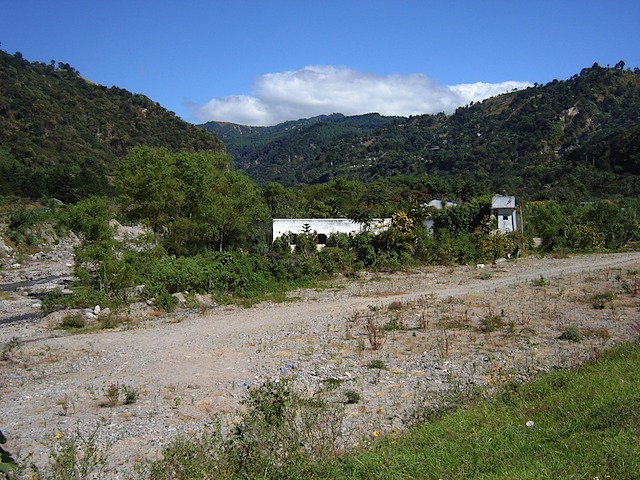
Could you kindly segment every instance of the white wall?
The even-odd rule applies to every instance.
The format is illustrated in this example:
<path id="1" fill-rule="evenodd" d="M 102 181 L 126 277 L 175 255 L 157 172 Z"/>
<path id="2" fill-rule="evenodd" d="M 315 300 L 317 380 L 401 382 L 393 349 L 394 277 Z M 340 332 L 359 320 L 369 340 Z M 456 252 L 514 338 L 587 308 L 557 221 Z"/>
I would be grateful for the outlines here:
<path id="1" fill-rule="evenodd" d="M 299 234 L 304 232 L 305 225 L 309 225 L 310 231 L 319 234 L 325 234 L 327 237 L 334 233 L 356 234 L 363 231 L 362 225 L 345 218 L 323 219 L 316 219 L 309 218 L 305 219 L 273 219 L 273 236 L 272 241 L 287 233 Z M 390 222 L 390 219 L 374 219 L 371 224 L 373 232 L 380 231 L 387 228 L 379 226 L 385 222 Z"/>

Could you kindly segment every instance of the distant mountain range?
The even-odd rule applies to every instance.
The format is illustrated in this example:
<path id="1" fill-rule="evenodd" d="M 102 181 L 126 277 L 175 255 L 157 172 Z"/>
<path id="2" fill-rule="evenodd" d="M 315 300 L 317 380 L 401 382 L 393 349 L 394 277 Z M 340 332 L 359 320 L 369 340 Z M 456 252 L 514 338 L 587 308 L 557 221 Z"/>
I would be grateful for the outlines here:
<path id="1" fill-rule="evenodd" d="M 148 98 L 117 87 L 106 88 L 86 80 L 70 64 L 29 62 L 18 53 L 11 55 L 0 50 L 0 195 L 17 195 L 35 198 L 50 196 L 69 202 L 94 194 L 112 194 L 109 180 L 116 162 L 134 145 L 162 146 L 172 150 L 210 150 L 231 153 L 236 166 L 261 185 L 276 181 L 286 186 L 313 185 L 341 178 L 366 182 L 401 176 L 480 184 L 486 190 L 511 193 L 537 199 L 583 200 L 590 197 L 640 196 L 640 69 L 625 69 L 623 61 L 609 69 L 596 64 L 567 79 L 504 94 L 456 110 L 454 114 L 423 115 L 408 117 L 387 117 L 374 113 L 349 117 L 337 113 L 265 127 L 253 127 L 213 121 L 200 126 L 190 125 Z"/>
<path id="2" fill-rule="evenodd" d="M 237 165 L 260 183 L 279 182 L 287 186 L 322 183 L 338 177 L 367 181 L 399 175 L 422 175 L 452 177 L 488 184 L 492 190 L 524 194 L 531 198 L 575 198 L 588 196 L 639 195 L 640 188 L 640 71 L 627 69 L 622 62 L 612 68 L 595 65 L 567 79 L 508 93 L 457 109 L 453 115 L 424 115 L 407 118 L 380 116 L 376 114 L 348 117 L 337 114 L 285 123 L 271 127 L 251 127 L 219 122 L 209 122 L 201 127 L 215 133 L 225 142 Z"/>

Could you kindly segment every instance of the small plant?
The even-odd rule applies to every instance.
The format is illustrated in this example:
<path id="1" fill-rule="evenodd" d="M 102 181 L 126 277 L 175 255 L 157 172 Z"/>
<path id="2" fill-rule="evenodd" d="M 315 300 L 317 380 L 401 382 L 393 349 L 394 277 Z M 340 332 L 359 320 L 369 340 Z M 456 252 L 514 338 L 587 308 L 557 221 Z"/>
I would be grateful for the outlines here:
<path id="1" fill-rule="evenodd" d="M 361 398 L 360 394 L 354 390 L 346 390 L 344 393 L 345 399 L 345 403 L 348 404 L 356 404 L 360 402 Z"/>
<path id="2" fill-rule="evenodd" d="M 378 325 L 373 317 L 370 314 L 367 318 L 365 326 L 369 343 L 372 349 L 377 350 L 381 348 L 384 343 L 386 339 L 386 331 Z"/>
<path id="3" fill-rule="evenodd" d="M 106 399 L 105 406 L 114 407 L 118 405 L 119 401 L 120 389 L 118 383 L 111 383 L 107 388 L 104 395 Z"/>
<path id="4" fill-rule="evenodd" d="M 0 359 L 5 361 L 10 359 L 12 354 L 19 345 L 18 337 L 14 336 L 4 345 L 0 354 Z"/>
<path id="5" fill-rule="evenodd" d="M 327 386 L 328 390 L 334 390 L 336 389 L 344 383 L 344 380 L 337 378 L 333 377 L 329 377 L 321 381 Z"/>
<path id="6" fill-rule="evenodd" d="M 383 329 L 385 332 L 394 331 L 404 330 L 405 328 L 404 324 L 403 324 L 402 320 L 394 316 L 394 317 L 384 324 Z"/>
<path id="7" fill-rule="evenodd" d="M 41 480 L 78 479 L 84 479 L 103 478 L 105 467 L 106 469 L 107 454 L 104 449 L 98 449 L 97 440 L 98 426 L 91 433 L 84 435 L 78 430 L 73 434 L 66 434 L 58 433 L 55 437 L 55 443 L 50 454 L 50 475 L 43 475 L 37 472 L 37 478 Z"/>
<path id="8" fill-rule="evenodd" d="M 62 320 L 59 328 L 65 330 L 71 330 L 84 328 L 86 325 L 86 321 L 84 317 L 80 314 L 74 315 L 66 315 Z"/>
<path id="9" fill-rule="evenodd" d="M 569 341 L 574 343 L 578 343 L 582 341 L 584 337 L 578 328 L 574 327 L 570 327 L 562 333 L 559 338 L 561 340 Z"/>
<path id="10" fill-rule="evenodd" d="M 381 370 L 386 368 L 386 365 L 384 361 L 380 359 L 375 359 L 377 360 L 373 360 L 367 364 L 367 367 L 371 369 L 376 369 Z"/>
<path id="11" fill-rule="evenodd" d="M 540 275 L 540 277 L 531 281 L 531 284 L 536 287 L 541 287 L 548 286 L 550 282 L 542 275 Z"/>
<path id="12" fill-rule="evenodd" d="M 163 292 L 157 296 L 153 304 L 158 308 L 170 313 L 174 311 L 178 305 L 178 299 L 169 293 L 167 292 Z"/>
<path id="13" fill-rule="evenodd" d="M 11 454 L 2 447 L 0 447 L 0 475 L 5 478 L 10 479 L 15 478 L 13 474 L 19 472 L 19 467 L 17 463 Z M 7 440 L 1 430 L 0 433 L 0 445 L 6 444 Z"/>
<path id="14" fill-rule="evenodd" d="M 139 394 L 138 390 L 134 387 L 131 387 L 127 385 L 122 385 L 121 389 L 123 397 L 123 402 L 126 406 L 134 403 L 137 401 Z"/>
<path id="15" fill-rule="evenodd" d="M 483 333 L 490 333 L 495 331 L 501 328 L 505 325 L 504 319 L 500 316 L 496 315 L 489 315 L 481 320 L 481 324 L 480 329 Z"/>
<path id="16" fill-rule="evenodd" d="M 483 270 L 479 273 L 478 278 L 481 280 L 488 280 L 492 278 L 492 276 L 491 272 L 484 270 Z"/>
<path id="17" fill-rule="evenodd" d="M 592 295 L 590 299 L 592 303 L 593 309 L 604 309 L 607 303 L 613 301 L 616 297 L 616 293 L 609 291 L 605 292 L 599 293 L 598 294 Z"/>

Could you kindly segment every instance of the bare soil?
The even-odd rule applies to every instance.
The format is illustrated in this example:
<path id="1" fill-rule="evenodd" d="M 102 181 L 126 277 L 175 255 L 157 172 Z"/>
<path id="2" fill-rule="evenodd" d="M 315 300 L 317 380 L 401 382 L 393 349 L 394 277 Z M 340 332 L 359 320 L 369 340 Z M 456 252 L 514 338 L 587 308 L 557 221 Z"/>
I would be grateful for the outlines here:
<path id="1" fill-rule="evenodd" d="M 293 291 L 286 303 L 263 303 L 250 308 L 219 306 L 162 314 L 143 304 L 126 312 L 110 313 L 122 321 L 117 328 L 76 335 L 56 329 L 62 315 L 0 325 L 0 410 L 3 414 L 1 429 L 8 439 L 7 449 L 44 466 L 57 435 L 86 434 L 98 428 L 98 443 L 109 452 L 109 478 L 127 478 L 135 461 L 158 456 L 162 446 L 178 435 L 199 432 L 217 415 L 228 425 L 236 421 L 246 389 L 270 379 L 289 377 L 298 387 L 310 393 L 326 389 L 330 378 L 337 387 L 332 394 L 335 401 L 346 405 L 342 428 L 346 447 L 365 441 L 375 431 L 383 434 L 405 429 L 419 408 L 437 402 L 437 391 L 474 384 L 490 393 L 506 383 L 524 381 L 539 372 L 575 365 L 595 357 L 614 344 L 634 340 L 640 333 L 640 252 L 618 254 L 557 257 L 532 256 L 485 267 L 431 267 L 409 272 L 389 274 L 363 274 L 357 279 L 336 278 L 322 289 Z M 134 403 L 108 406 L 106 393 L 111 385 L 127 386 L 140 394 Z M 577 342 L 559 339 L 572 326 L 584 336 Z M 344 401 L 347 390 L 359 393 L 360 401 L 349 405 Z M 372 345 L 372 328 L 379 336 L 378 344 Z M 12 302 L 9 295 L 2 296 L 0 302 Z"/>

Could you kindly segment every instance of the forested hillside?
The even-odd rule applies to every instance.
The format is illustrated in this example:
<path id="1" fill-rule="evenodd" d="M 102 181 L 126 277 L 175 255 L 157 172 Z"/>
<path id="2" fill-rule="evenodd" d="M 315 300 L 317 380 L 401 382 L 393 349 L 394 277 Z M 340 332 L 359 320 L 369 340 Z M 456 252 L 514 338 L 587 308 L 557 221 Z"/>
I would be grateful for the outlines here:
<path id="1" fill-rule="evenodd" d="M 313 133 L 332 128 L 321 121 L 262 147 L 260 155 L 237 156 L 236 163 L 259 182 L 277 181 L 287 185 L 323 183 L 337 177 L 367 181 L 402 175 L 428 176 L 476 182 L 496 191 L 513 193 L 531 198 L 546 198 L 577 201 L 592 197 L 633 196 L 640 194 L 640 70 L 624 70 L 624 62 L 605 69 L 595 64 L 569 79 L 512 92 L 458 109 L 453 115 L 422 115 L 394 121 L 370 133 L 360 132 L 322 147 L 313 142 Z M 283 142 L 287 145 L 288 155 L 281 154 Z"/>
<path id="2" fill-rule="evenodd" d="M 203 150 L 224 151 L 224 145 L 212 134 L 181 120 L 174 114 L 142 95 L 134 94 L 117 87 L 106 88 L 86 80 L 71 65 L 52 61 L 48 64 L 28 61 L 18 53 L 10 55 L 0 50 L 0 195 L 11 194 L 36 198 L 43 196 L 54 196 L 66 202 L 71 202 L 91 194 L 102 194 L 108 192 L 107 178 L 111 174 L 116 159 L 125 155 L 130 146 L 149 145 L 178 150 L 198 151 Z"/>
<path id="3" fill-rule="evenodd" d="M 376 113 L 354 116 L 346 116 L 337 113 L 326 115 L 286 122 L 271 127 L 258 127 L 238 125 L 225 122 L 209 122 L 200 126 L 216 134 L 227 146 L 228 151 L 236 160 L 236 165 L 243 169 L 256 181 L 264 183 L 274 180 L 284 184 L 292 185 L 297 183 L 309 161 L 317 156 L 322 149 L 335 144 L 341 140 L 370 133 L 380 127 L 403 118 L 401 117 L 385 117 Z"/>

